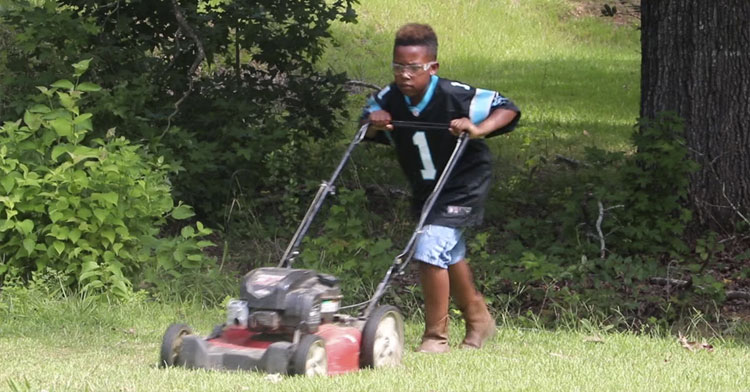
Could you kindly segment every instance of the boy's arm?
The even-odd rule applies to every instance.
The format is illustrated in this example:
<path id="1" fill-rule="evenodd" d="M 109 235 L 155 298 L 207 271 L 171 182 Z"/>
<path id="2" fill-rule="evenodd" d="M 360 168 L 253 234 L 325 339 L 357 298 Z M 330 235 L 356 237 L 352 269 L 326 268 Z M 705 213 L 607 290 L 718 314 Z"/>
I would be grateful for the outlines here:
<path id="1" fill-rule="evenodd" d="M 388 99 L 388 94 L 392 87 L 388 86 L 381 90 L 376 94 L 374 93 L 370 95 L 364 108 L 360 120 L 360 126 L 367 122 L 371 123 L 364 137 L 367 139 L 386 144 L 390 144 L 390 140 L 382 131 L 392 131 L 394 127 L 390 124 L 392 120 L 390 113 L 384 109 L 386 100 Z"/>
<path id="2" fill-rule="evenodd" d="M 450 124 L 450 131 L 457 136 L 464 132 L 468 132 L 471 138 L 482 138 L 506 127 L 515 121 L 517 117 L 520 113 L 510 109 L 499 108 L 492 111 L 486 119 L 475 125 L 469 118 L 465 117 L 452 120 Z"/>
<path id="3" fill-rule="evenodd" d="M 394 126 L 390 124 L 392 120 L 390 113 L 384 110 L 378 110 L 369 114 L 368 118 L 363 118 L 361 121 L 362 126 L 366 122 L 370 122 L 370 125 L 365 136 L 368 138 L 374 138 L 379 131 L 392 131 Z"/>

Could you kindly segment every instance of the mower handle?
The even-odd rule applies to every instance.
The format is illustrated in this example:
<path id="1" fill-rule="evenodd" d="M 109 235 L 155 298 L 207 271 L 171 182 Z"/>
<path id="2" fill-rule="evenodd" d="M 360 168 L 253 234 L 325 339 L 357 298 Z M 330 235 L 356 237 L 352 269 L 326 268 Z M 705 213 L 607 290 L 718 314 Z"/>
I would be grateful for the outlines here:
<path id="1" fill-rule="evenodd" d="M 397 128 L 423 129 L 424 130 L 446 130 L 450 128 L 450 124 L 444 123 L 418 122 L 419 121 L 391 121 L 390 124 Z"/>
<path id="2" fill-rule="evenodd" d="M 364 139 L 370 123 L 365 123 L 359 128 L 344 154 L 341 160 L 328 181 L 323 181 L 320 185 L 317 193 L 283 255 L 277 267 L 291 268 L 295 258 L 299 253 L 299 247 L 311 224 L 315 216 L 320 209 L 324 201 L 328 194 L 334 193 L 335 189 L 334 183 L 343 169 L 349 158 L 354 148 Z"/>

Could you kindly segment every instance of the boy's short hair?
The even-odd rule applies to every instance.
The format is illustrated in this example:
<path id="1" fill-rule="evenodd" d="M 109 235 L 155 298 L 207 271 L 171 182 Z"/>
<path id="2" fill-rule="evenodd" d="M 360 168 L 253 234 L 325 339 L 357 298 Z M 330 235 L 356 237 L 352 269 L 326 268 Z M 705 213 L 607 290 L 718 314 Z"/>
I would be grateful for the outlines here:
<path id="1" fill-rule="evenodd" d="M 394 44 L 394 53 L 397 46 L 423 46 L 427 48 L 429 54 L 433 57 L 433 61 L 437 59 L 438 40 L 434 30 L 427 24 L 410 23 L 405 25 L 404 25 L 397 31 Z"/>

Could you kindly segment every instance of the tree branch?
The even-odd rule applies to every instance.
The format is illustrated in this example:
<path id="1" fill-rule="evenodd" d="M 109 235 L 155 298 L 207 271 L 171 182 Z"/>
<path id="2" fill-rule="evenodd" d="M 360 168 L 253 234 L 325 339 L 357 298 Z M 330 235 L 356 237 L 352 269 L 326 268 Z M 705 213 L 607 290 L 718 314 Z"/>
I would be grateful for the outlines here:
<path id="1" fill-rule="evenodd" d="M 382 89 L 381 87 L 375 84 L 357 80 L 347 80 L 344 84 L 348 86 L 363 87 L 373 89 L 373 90 L 378 91 Z"/>
<path id="2" fill-rule="evenodd" d="M 692 284 L 692 281 L 679 279 L 659 277 L 653 277 L 648 279 L 649 283 L 654 284 L 665 286 L 673 286 L 678 288 L 682 288 L 687 287 Z M 750 292 L 739 290 L 725 290 L 725 296 L 726 300 L 745 300 L 750 301 Z M 695 285 L 696 288 L 703 289 L 703 287 Z"/>
<path id="3" fill-rule="evenodd" d="M 748 219 L 730 199 L 726 193 L 726 184 L 722 182 L 722 194 L 725 199 L 729 204 L 730 206 L 740 218 L 742 218 L 749 226 L 750 224 L 750 220 L 748 220 Z M 715 172 L 718 181 L 718 179 L 719 179 Z"/>
<path id="4" fill-rule="evenodd" d="M 187 74 L 189 81 L 188 88 L 179 100 L 174 105 L 174 111 L 167 117 L 167 126 L 160 138 L 164 137 L 168 132 L 171 126 L 171 122 L 174 116 L 179 112 L 179 108 L 181 104 L 192 92 L 194 83 L 194 75 L 199 65 L 206 58 L 204 47 L 202 43 L 197 35 L 187 22 L 187 21 L 180 6 L 176 0 L 171 0 L 174 16 L 181 30 L 183 30 L 187 36 L 195 42 L 198 53 L 191 66 Z"/>
<path id="5" fill-rule="evenodd" d="M 563 156 L 564 155 L 557 154 L 555 158 L 555 163 L 562 163 L 566 164 L 571 167 L 571 168 L 576 169 L 581 166 L 590 166 L 584 162 L 579 161 L 575 159 Z"/>

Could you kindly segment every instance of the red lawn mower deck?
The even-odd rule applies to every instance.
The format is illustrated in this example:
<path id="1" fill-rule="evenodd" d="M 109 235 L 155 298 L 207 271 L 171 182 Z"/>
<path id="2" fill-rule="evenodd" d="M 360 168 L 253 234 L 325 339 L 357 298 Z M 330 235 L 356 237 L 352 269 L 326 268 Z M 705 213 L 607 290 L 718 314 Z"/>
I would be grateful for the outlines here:
<path id="1" fill-rule="evenodd" d="M 338 282 L 334 277 L 309 270 L 285 268 L 259 268 L 248 273 L 243 280 L 243 300 L 232 300 L 228 306 L 227 323 L 216 327 L 215 331 L 207 337 L 195 336 L 186 324 L 173 324 L 166 330 L 161 347 L 162 365 L 194 368 L 238 370 L 256 370 L 271 373 L 312 375 L 332 375 L 355 371 L 362 367 L 376 367 L 398 365 L 402 359 L 404 343 L 403 318 L 397 308 L 390 306 L 380 306 L 365 319 L 337 313 L 341 297 Z"/>

